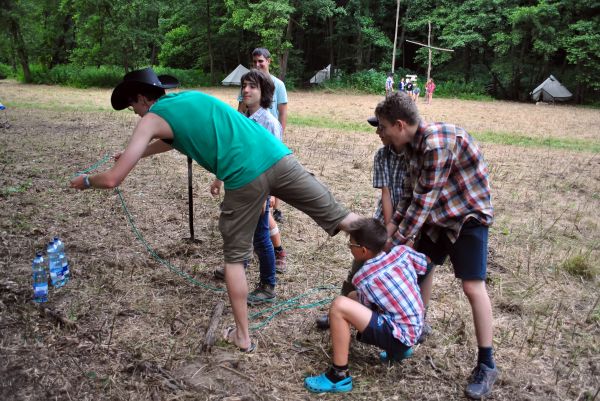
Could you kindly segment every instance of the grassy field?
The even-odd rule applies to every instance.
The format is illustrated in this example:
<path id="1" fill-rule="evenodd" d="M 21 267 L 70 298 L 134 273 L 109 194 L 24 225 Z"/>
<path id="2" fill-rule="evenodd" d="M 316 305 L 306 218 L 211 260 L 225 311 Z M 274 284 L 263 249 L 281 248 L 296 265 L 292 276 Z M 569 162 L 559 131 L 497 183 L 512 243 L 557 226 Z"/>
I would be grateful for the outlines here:
<path id="1" fill-rule="evenodd" d="M 279 309 L 252 308 L 253 337 L 258 341 L 258 353 L 244 356 L 220 340 L 209 353 L 201 349 L 215 304 L 226 301 L 220 328 L 234 321 L 221 283 L 213 279 L 212 272 L 222 261 L 221 241 L 217 225 L 219 199 L 213 199 L 208 191 L 212 176 L 195 164 L 194 169 L 195 231 L 199 244 L 189 243 L 186 157 L 172 151 L 140 162 L 118 191 L 70 191 L 67 183 L 73 175 L 125 146 L 138 118 L 130 112 L 110 110 L 110 91 L 24 85 L 0 80 L 0 100 L 8 109 L 0 112 L 0 270 L 0 400 L 365 400 L 464 400 L 463 387 L 477 355 L 469 304 L 448 265 L 437 270 L 428 318 L 435 332 L 409 360 L 397 365 L 381 365 L 375 349 L 353 341 L 350 362 L 356 389 L 344 396 L 309 394 L 301 385 L 304 376 L 325 370 L 331 353 L 328 333 L 316 330 L 314 320 L 327 306 L 307 307 L 334 297 L 351 261 L 344 234 L 330 238 L 307 217 L 284 205 L 285 222 L 280 226 L 289 259 L 288 273 L 278 276 Z M 496 218 L 490 232 L 489 278 L 487 282 L 495 317 L 494 347 L 501 375 L 494 392 L 494 400 L 600 400 L 600 298 L 599 294 L 600 244 L 600 112 L 591 108 L 435 99 L 432 105 L 418 104 L 425 120 L 453 122 L 464 127 L 479 140 L 490 168 Z M 304 165 L 325 183 L 339 200 L 358 214 L 372 214 L 378 193 L 371 186 L 372 159 L 381 142 L 365 121 L 381 97 L 348 93 L 294 92 L 289 94 L 289 123 L 284 140 Z M 65 241 L 74 277 L 63 289 L 50 289 L 49 302 L 41 308 L 31 302 L 30 263 L 36 251 L 57 233 Z M 235 107 L 236 88 L 213 88 L 206 91 Z M 250 286 L 258 280 L 255 261 L 247 271 Z"/>

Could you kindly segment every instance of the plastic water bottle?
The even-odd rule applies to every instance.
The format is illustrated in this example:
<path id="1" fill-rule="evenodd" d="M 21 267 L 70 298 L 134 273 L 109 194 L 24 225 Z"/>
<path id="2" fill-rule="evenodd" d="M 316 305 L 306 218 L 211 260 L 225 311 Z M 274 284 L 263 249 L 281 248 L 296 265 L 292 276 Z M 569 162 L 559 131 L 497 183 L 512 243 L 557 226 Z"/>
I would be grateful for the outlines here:
<path id="1" fill-rule="evenodd" d="M 48 279 L 46 265 L 46 260 L 43 256 L 43 252 L 37 252 L 32 264 L 33 294 L 33 300 L 38 303 L 47 302 L 48 288 Z"/>
<path id="2" fill-rule="evenodd" d="M 47 252 L 50 276 L 52 285 L 56 288 L 62 287 L 65 283 L 61 265 L 59 259 L 58 251 L 53 241 L 50 241 L 48 244 L 46 252 Z"/>
<path id="3" fill-rule="evenodd" d="M 66 254 L 64 244 L 57 235 L 54 239 L 54 243 L 56 247 L 58 252 L 58 256 L 63 275 L 64 284 L 68 283 L 70 276 L 70 266 Z"/>

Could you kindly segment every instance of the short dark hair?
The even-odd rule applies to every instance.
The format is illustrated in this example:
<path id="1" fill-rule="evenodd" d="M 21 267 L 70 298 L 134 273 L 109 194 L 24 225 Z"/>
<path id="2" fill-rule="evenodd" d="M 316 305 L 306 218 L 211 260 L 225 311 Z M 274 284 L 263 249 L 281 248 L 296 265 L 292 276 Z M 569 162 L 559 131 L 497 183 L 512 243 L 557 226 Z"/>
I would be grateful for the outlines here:
<path id="1" fill-rule="evenodd" d="M 388 238 L 386 228 L 379 220 L 372 218 L 362 218 L 352 223 L 347 233 L 360 245 L 365 247 L 377 255 L 383 250 Z"/>
<path id="2" fill-rule="evenodd" d="M 252 56 L 262 56 L 266 59 L 271 59 L 271 55 L 268 49 L 264 48 L 255 48 L 252 53 Z"/>
<path id="3" fill-rule="evenodd" d="M 165 95 L 166 91 L 162 88 L 150 85 L 143 83 L 133 83 L 128 89 L 127 99 L 129 104 L 137 101 L 137 96 L 140 95 L 145 96 L 149 100 L 156 100 Z"/>
<path id="4" fill-rule="evenodd" d="M 379 120 L 382 118 L 392 122 L 399 120 L 404 121 L 410 125 L 414 125 L 418 123 L 420 119 L 420 116 L 416 104 L 408 94 L 404 92 L 394 92 L 387 97 L 376 106 L 375 113 Z"/>
<path id="5" fill-rule="evenodd" d="M 269 108 L 271 105 L 275 88 L 274 83 L 271 78 L 262 72 L 256 69 L 252 69 L 242 76 L 240 81 L 242 85 L 242 91 L 244 81 L 249 81 L 259 86 L 261 93 L 260 106 L 264 108 Z"/>

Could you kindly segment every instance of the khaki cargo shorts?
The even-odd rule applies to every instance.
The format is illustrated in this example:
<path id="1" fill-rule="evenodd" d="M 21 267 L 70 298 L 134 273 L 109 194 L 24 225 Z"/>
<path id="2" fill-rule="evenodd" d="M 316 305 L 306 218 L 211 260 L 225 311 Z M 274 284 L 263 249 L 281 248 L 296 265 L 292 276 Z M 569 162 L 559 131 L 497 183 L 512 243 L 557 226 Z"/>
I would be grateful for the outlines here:
<path id="1" fill-rule="evenodd" d="M 335 200 L 329 190 L 304 168 L 292 155 L 288 155 L 274 165 L 247 185 L 235 190 L 226 190 L 219 220 L 219 229 L 223 238 L 223 246 L 225 262 L 230 263 L 241 262 L 251 257 L 252 251 L 252 239 L 267 195 L 273 195 L 308 215 L 331 236 L 337 234 L 340 223 L 350 212 Z"/>

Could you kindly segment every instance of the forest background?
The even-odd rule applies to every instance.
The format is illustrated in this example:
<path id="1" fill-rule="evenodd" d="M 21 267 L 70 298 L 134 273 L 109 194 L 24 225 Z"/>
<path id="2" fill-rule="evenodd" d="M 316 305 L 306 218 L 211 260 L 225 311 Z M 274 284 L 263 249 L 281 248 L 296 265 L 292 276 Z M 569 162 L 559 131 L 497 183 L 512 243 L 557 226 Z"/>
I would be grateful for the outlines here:
<path id="1" fill-rule="evenodd" d="M 284 80 L 288 88 L 304 87 L 315 72 L 330 64 L 336 73 L 326 86 L 379 93 L 383 91 L 386 72 L 391 71 L 397 7 L 396 0 L 266 0 L 260 1 L 238 0 L 0 0 L 0 78 L 12 77 L 24 82 L 58 84 L 82 87 L 109 87 L 115 85 L 127 71 L 151 65 L 160 72 L 176 75 L 186 87 L 215 85 L 240 63 L 249 67 L 251 50 L 256 47 L 267 47 L 273 54 L 272 73 Z M 428 50 L 405 40 L 427 43 L 429 20 L 432 27 L 432 45 L 451 49 L 455 52 L 432 51 L 433 76 L 438 84 L 437 95 L 467 98 L 490 98 L 525 101 L 535 87 L 552 74 L 572 91 L 575 103 L 600 104 L 600 3 L 596 0 L 440 0 L 401 0 L 395 66 L 396 80 L 408 73 L 415 73 L 424 81 L 427 70 Z"/>

